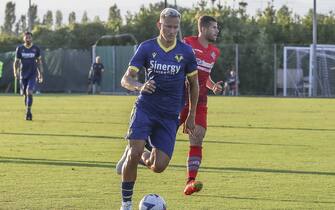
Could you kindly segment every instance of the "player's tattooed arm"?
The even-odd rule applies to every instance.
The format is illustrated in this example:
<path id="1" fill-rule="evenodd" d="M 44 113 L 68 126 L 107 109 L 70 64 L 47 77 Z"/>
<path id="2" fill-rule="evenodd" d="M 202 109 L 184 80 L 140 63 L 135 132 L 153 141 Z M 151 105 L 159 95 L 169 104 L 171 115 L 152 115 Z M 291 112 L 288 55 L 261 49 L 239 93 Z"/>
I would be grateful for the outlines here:
<path id="1" fill-rule="evenodd" d="M 153 80 L 149 80 L 143 84 L 139 82 L 136 80 L 137 76 L 137 72 L 130 68 L 128 68 L 121 81 L 121 85 L 125 88 L 132 91 L 136 91 L 143 92 L 152 93 L 154 92 L 156 88 L 155 83 Z"/>
<path id="2" fill-rule="evenodd" d="M 13 73 L 15 78 L 16 78 L 17 80 L 19 71 L 20 63 L 20 59 L 16 58 L 15 59 L 13 65 Z"/>

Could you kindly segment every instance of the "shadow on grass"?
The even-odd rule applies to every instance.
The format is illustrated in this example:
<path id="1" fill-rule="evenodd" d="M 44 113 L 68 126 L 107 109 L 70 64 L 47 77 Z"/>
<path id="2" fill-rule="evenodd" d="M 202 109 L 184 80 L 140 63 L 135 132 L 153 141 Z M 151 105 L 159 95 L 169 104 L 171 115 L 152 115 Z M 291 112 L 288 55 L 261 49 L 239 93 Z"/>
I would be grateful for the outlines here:
<path id="1" fill-rule="evenodd" d="M 87 167 L 108 168 L 115 168 L 116 162 L 111 162 L 91 161 L 87 161 L 67 160 L 60 160 L 40 159 L 29 158 L 11 157 L 4 157 L 0 156 L 0 163 L 9 163 L 18 164 L 47 165 L 61 166 L 82 167 Z"/>
<path id="2" fill-rule="evenodd" d="M 1 132 L 0 135 L 8 135 L 25 136 L 40 136 L 55 137 L 59 137 L 82 138 L 90 138 L 107 139 L 124 139 L 124 137 L 118 136 L 111 136 L 93 135 L 88 135 L 70 134 L 59 134 L 35 133 L 17 133 Z"/>
<path id="3" fill-rule="evenodd" d="M 233 142 L 227 141 L 213 140 L 209 140 L 205 139 L 204 142 L 204 144 L 210 143 L 221 144 L 230 144 L 247 145 L 253 145 L 270 146 L 277 146 L 294 147 L 309 147 L 309 145 L 302 145 L 284 144 L 276 144 L 264 143 L 260 143 L 242 142 Z M 177 142 L 189 142 L 189 140 L 185 139 L 177 139 Z"/>
<path id="4" fill-rule="evenodd" d="M 0 163 L 26 164 L 33 164 L 62 166 L 83 167 L 114 168 L 117 162 L 86 161 L 66 160 L 35 159 L 33 158 L 9 157 L 6 157 L 0 156 Z M 227 167 L 208 167 L 204 166 L 200 169 L 205 172 L 220 173 L 227 171 L 245 172 L 252 173 L 252 172 L 257 173 L 293 174 L 312 175 L 320 175 L 335 176 L 335 172 L 330 172 L 308 171 L 289 170 L 279 169 L 254 168 Z M 169 169 L 181 170 L 185 170 L 185 165 L 178 165 L 170 164 Z M 143 167 L 139 167 L 139 169 L 146 169 Z"/>
<path id="5" fill-rule="evenodd" d="M 245 197 L 231 196 L 227 196 L 221 195 L 223 196 L 215 195 L 210 195 L 198 194 L 195 196 L 203 197 L 207 197 L 211 198 L 212 197 L 216 197 L 226 199 L 243 200 L 249 200 L 262 201 L 266 201 L 283 202 L 292 202 L 303 203 L 320 204 L 335 204 L 335 202 L 333 201 L 319 201 L 301 200 L 297 200 L 291 199 L 293 200 L 287 199 L 279 199 L 263 198 Z"/>
<path id="6" fill-rule="evenodd" d="M 127 122 L 122 123 L 124 122 L 105 121 L 82 121 L 68 120 L 70 121 L 55 119 L 57 120 L 52 120 L 52 123 L 58 122 L 56 123 L 70 123 L 87 124 L 108 124 L 115 125 L 113 124 L 118 125 L 125 125 L 126 127 L 130 124 Z M 43 120 L 33 120 L 36 122 L 47 122 L 49 121 Z M 62 114 L 64 114 L 63 112 Z"/>
<path id="7" fill-rule="evenodd" d="M 37 136 L 56 137 L 76 138 L 88 138 L 107 139 L 119 139 L 124 140 L 124 137 L 120 136 L 110 136 L 94 135 L 90 135 L 70 134 L 57 134 L 37 133 L 24 133 L 12 132 L 14 133 L 6 132 L 0 132 L 0 135 L 6 135 L 25 136 Z M 253 145 L 272 146 L 278 146 L 297 147 L 309 147 L 306 145 L 295 145 L 289 144 L 291 145 L 285 144 L 278 144 L 260 143 L 240 142 L 232 142 L 216 140 L 205 140 L 205 143 L 224 144 L 230 144 L 249 145 Z M 189 140 L 183 139 L 178 139 L 175 141 L 180 142 L 189 142 Z"/>
<path id="8" fill-rule="evenodd" d="M 297 128 L 279 127 L 266 127 L 248 126 L 237 126 L 219 125 L 208 125 L 208 127 L 219 128 L 230 128 L 247 129 L 258 129 L 275 130 L 286 130 L 303 131 L 328 131 L 335 132 L 335 129 L 321 128 Z"/>

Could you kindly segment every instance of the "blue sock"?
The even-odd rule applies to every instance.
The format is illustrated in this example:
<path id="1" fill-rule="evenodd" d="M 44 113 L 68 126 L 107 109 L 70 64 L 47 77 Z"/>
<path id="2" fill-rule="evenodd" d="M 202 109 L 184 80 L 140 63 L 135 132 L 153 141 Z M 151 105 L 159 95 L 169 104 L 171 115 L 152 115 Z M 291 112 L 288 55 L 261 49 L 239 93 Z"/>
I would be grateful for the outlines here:
<path id="1" fill-rule="evenodd" d="M 122 198 L 123 202 L 131 201 L 132 200 L 133 190 L 133 189 L 135 182 L 122 182 L 121 187 L 122 194 Z"/>
<path id="2" fill-rule="evenodd" d="M 27 104 L 27 96 L 28 95 L 24 94 L 24 99 L 25 107 Z"/>
<path id="3" fill-rule="evenodd" d="M 30 107 L 32 106 L 33 100 L 33 96 L 29 94 L 27 98 L 27 106 Z"/>

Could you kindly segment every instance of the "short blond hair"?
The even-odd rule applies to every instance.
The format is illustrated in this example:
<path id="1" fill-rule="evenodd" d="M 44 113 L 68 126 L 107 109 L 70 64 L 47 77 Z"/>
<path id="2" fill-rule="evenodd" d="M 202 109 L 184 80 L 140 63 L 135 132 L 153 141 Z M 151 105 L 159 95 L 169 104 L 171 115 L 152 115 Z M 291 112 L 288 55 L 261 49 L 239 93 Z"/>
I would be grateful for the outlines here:
<path id="1" fill-rule="evenodd" d="M 181 14 L 175 9 L 171 8 L 165 8 L 165 9 L 161 11 L 160 16 L 160 21 L 166 18 L 167 17 L 176 17 L 181 18 Z"/>

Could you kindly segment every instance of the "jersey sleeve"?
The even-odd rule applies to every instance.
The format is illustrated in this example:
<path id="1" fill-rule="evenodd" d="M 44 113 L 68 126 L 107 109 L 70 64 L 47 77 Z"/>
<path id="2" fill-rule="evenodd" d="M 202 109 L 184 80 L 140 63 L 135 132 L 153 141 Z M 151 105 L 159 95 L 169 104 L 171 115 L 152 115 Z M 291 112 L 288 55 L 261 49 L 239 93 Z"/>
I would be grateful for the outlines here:
<path id="1" fill-rule="evenodd" d="M 191 47 L 189 49 L 189 54 L 188 63 L 187 63 L 185 71 L 187 76 L 189 77 L 194 75 L 197 74 L 197 63 L 195 55 Z"/>
<path id="2" fill-rule="evenodd" d="M 129 68 L 134 71 L 138 72 L 145 64 L 146 54 L 145 45 L 144 47 L 143 42 L 137 49 L 134 55 L 131 59 L 129 65 L 128 69 Z"/>
<path id="3" fill-rule="evenodd" d="M 190 41 L 190 37 L 184 37 L 183 40 L 184 43 L 190 45 L 191 45 Z"/>
<path id="4" fill-rule="evenodd" d="M 21 59 L 22 57 L 20 48 L 19 45 L 16 49 L 16 57 L 17 59 Z"/>

